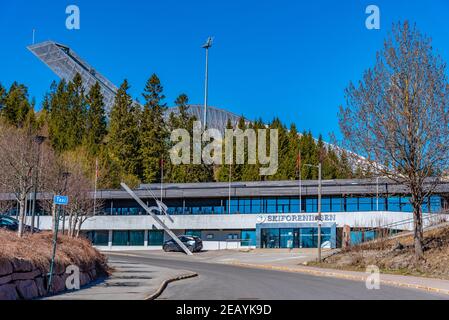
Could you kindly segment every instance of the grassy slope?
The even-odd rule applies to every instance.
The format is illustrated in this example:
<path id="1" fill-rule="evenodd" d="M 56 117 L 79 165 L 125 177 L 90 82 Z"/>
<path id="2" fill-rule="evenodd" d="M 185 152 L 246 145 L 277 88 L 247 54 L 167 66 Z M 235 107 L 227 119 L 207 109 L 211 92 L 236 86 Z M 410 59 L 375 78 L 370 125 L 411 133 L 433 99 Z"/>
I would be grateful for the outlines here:
<path id="1" fill-rule="evenodd" d="M 389 273 L 408 275 L 422 276 L 445 279 L 449 279 L 449 227 L 439 228 L 425 233 L 425 239 L 424 243 L 425 253 L 425 257 L 423 261 L 416 262 L 414 258 L 413 238 L 410 236 L 393 240 L 387 240 L 370 243 L 355 247 L 348 251 L 345 251 L 328 258 L 322 263 L 316 265 L 321 267 L 361 271 L 365 271 L 367 266 L 374 265 L 380 268 L 382 272 Z"/>

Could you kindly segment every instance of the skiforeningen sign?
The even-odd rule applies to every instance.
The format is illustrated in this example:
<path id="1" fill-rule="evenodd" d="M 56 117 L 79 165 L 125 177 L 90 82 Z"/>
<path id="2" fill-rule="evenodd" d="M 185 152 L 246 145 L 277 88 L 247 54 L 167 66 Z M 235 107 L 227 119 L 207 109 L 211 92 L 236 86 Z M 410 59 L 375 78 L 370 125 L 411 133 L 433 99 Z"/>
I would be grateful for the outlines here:
<path id="1" fill-rule="evenodd" d="M 266 223 L 284 223 L 305 222 L 318 222 L 318 214 L 295 214 L 281 215 L 277 214 L 275 215 L 262 215 L 257 218 L 257 223 L 261 224 Z M 322 222 L 336 222 L 336 214 L 321 214 Z"/>

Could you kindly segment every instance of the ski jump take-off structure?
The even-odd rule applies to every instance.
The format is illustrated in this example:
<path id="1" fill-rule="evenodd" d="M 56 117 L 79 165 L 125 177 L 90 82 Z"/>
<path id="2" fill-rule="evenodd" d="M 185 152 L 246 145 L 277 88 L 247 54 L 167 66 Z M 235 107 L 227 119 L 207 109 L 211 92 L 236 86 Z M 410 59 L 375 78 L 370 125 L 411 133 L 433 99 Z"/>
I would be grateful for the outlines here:
<path id="1" fill-rule="evenodd" d="M 97 82 L 101 85 L 101 91 L 104 97 L 105 106 L 108 114 L 112 108 L 118 88 L 110 81 L 96 70 L 69 47 L 52 41 L 48 41 L 28 46 L 28 49 L 55 73 L 59 78 L 63 79 L 67 82 L 71 81 L 78 72 L 81 75 L 86 92 Z M 223 132 L 226 128 L 227 121 L 230 120 L 233 125 L 236 125 L 241 117 L 227 111 L 212 107 L 208 107 L 207 114 L 207 128 L 215 128 Z M 188 112 L 193 115 L 199 120 L 203 121 L 205 111 L 201 105 L 189 105 Z M 167 117 L 171 112 L 177 113 L 177 108 L 170 108 L 167 112 Z"/>

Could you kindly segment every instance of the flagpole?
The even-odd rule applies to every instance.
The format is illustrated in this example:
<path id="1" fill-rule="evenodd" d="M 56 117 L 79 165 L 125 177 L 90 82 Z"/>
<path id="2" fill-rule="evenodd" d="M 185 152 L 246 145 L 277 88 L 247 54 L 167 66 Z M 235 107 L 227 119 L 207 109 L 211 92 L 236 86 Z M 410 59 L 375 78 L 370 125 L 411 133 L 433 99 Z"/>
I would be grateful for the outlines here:
<path id="1" fill-rule="evenodd" d="M 302 213 L 302 184 L 301 167 L 301 151 L 299 147 L 298 158 L 298 163 L 299 181 L 299 213 Z"/>
<path id="2" fill-rule="evenodd" d="M 93 214 L 95 217 L 96 213 L 96 209 L 97 191 L 98 173 L 98 158 L 96 158 L 95 171 L 95 178 L 94 195 L 94 205 Z"/>

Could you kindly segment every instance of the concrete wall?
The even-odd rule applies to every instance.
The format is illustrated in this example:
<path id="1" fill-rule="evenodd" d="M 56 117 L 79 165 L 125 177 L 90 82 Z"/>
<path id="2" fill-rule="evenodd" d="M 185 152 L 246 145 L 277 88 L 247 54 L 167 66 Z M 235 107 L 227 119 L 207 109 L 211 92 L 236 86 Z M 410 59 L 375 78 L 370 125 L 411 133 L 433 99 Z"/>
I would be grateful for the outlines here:
<path id="1" fill-rule="evenodd" d="M 283 215 L 279 214 L 249 215 L 244 215 L 235 214 L 231 215 L 197 215 L 173 216 L 173 222 L 166 217 L 160 217 L 170 229 L 177 230 L 255 230 L 261 219 L 265 219 L 269 216 L 299 216 L 294 214 Z M 330 222 L 335 222 L 339 228 L 348 225 L 355 228 L 360 227 L 368 228 L 381 226 L 413 218 L 412 213 L 396 212 L 355 212 L 351 213 L 337 213 L 325 214 L 333 216 Z M 89 219 L 83 224 L 83 230 L 142 230 L 161 229 L 151 216 L 97 216 Z M 43 230 L 50 230 L 52 218 L 48 216 L 39 217 L 39 228 Z M 400 229 L 412 230 L 412 223 L 408 225 L 401 225 Z M 310 225 L 317 224 L 311 218 Z M 316 214 L 307 214 L 315 218 Z M 445 217 L 449 220 L 449 216 Z"/>

